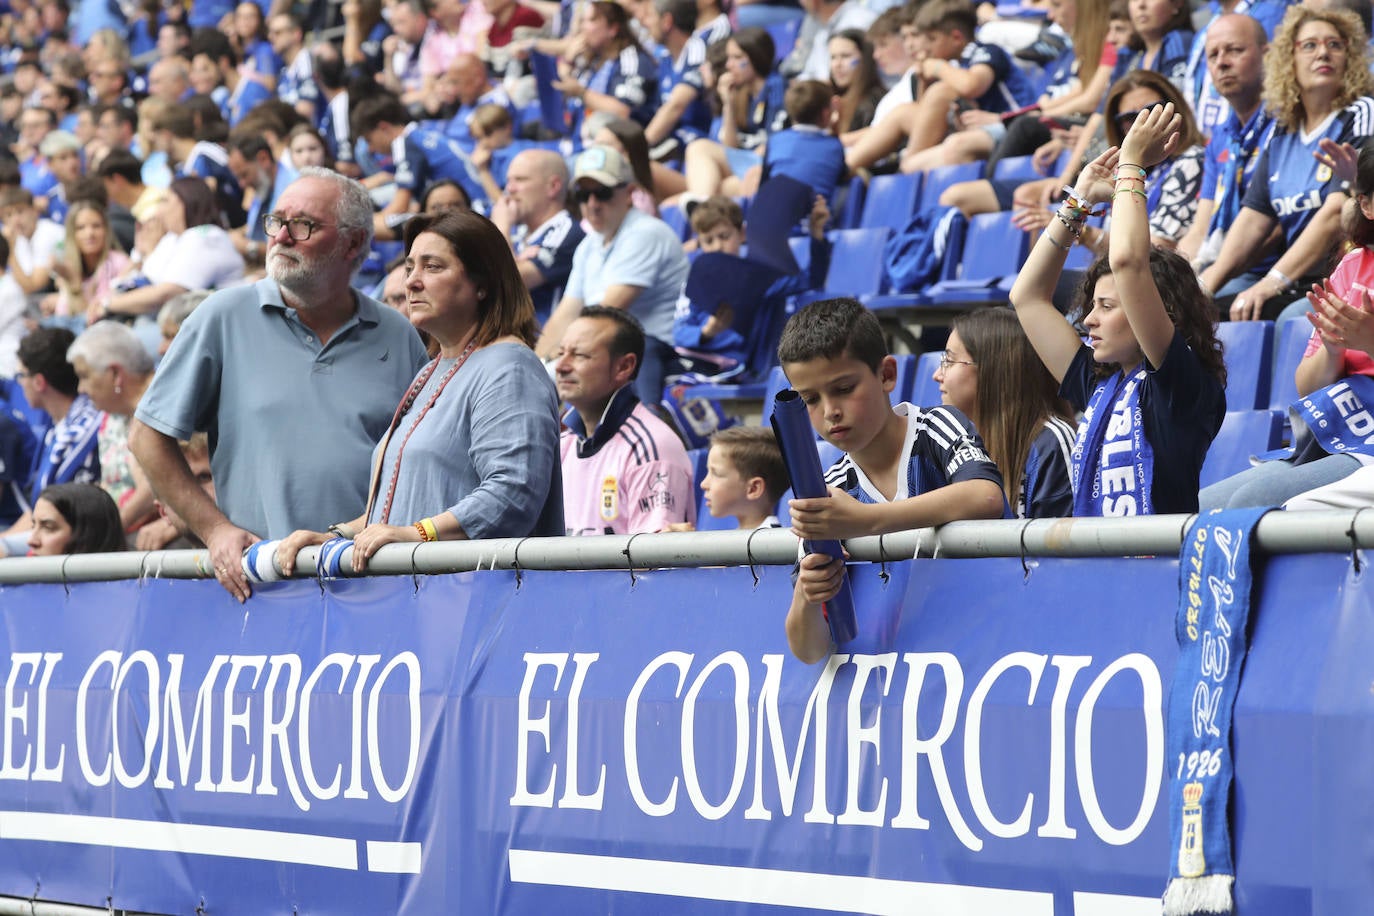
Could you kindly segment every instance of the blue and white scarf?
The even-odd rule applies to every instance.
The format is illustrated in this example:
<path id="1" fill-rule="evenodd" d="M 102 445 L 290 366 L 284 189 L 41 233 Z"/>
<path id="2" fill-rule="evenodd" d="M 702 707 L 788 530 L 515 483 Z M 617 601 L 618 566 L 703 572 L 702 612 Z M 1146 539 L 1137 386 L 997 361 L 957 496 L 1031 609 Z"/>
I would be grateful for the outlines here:
<path id="1" fill-rule="evenodd" d="M 1143 364 L 1128 378 L 1121 371 L 1100 382 L 1089 400 L 1073 446 L 1071 471 L 1074 494 L 1074 517 L 1152 515 L 1153 449 L 1144 433 L 1139 400 L 1140 387 L 1147 374 Z"/>
<path id="2" fill-rule="evenodd" d="M 98 435 L 106 415 L 96 408 L 85 394 L 79 394 L 73 402 L 66 416 L 47 433 L 42 454 L 34 476 L 33 495 L 35 499 L 50 484 L 73 482 L 98 482 L 100 478 L 98 447 Z"/>
<path id="3" fill-rule="evenodd" d="M 1329 454 L 1353 453 L 1374 455 L 1374 378 L 1361 375 L 1347 377 L 1332 385 L 1314 392 L 1294 403 L 1291 408 L 1303 421 L 1319 445 Z"/>
<path id="4" fill-rule="evenodd" d="M 1196 519 L 1183 545 L 1180 561 L 1180 600 L 1175 624 L 1180 653 L 1168 704 L 1166 758 L 1170 779 L 1168 800 L 1171 832 L 1170 879 L 1163 898 L 1163 916 L 1190 916 L 1233 913 L 1234 868 L 1227 811 L 1234 770 L 1230 741 L 1233 710 L 1247 650 L 1251 586 L 1250 550 L 1254 528 L 1268 508 L 1214 510 Z"/>

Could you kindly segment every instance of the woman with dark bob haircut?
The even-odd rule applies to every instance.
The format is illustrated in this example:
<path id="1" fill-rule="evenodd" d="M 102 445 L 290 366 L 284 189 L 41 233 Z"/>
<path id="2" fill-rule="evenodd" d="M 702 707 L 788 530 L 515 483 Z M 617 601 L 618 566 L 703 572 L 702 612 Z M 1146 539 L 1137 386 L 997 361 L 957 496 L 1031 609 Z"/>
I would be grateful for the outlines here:
<path id="1" fill-rule="evenodd" d="M 359 518 L 331 526 L 331 533 L 354 539 L 353 568 L 360 572 L 379 547 L 392 542 L 562 535 L 563 523 L 557 394 L 546 370 L 531 348 L 538 334 L 532 303 L 504 236 L 488 219 L 469 211 L 417 216 L 405 224 L 407 291 L 410 321 L 438 341 L 440 354 L 419 372 L 375 452 L 367 511 Z M 289 575 L 300 547 L 324 542 L 329 534 L 298 530 L 283 541 L 277 555 L 281 569 Z"/>
<path id="2" fill-rule="evenodd" d="M 33 510 L 33 526 L 28 543 L 32 556 L 118 552 L 127 549 L 119 511 L 111 497 L 97 485 L 86 483 L 64 483 L 52 485 L 44 489 L 35 502 Z"/>

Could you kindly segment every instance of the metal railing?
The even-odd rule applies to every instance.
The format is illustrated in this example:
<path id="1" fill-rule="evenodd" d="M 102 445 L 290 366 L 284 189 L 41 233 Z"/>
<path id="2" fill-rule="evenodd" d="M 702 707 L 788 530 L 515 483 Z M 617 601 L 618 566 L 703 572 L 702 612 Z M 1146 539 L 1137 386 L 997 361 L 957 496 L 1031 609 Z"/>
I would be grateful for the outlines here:
<path id="1" fill-rule="evenodd" d="M 371 575 L 437 574 L 491 569 L 564 570 L 792 565 L 798 554 L 798 539 L 787 529 L 579 537 L 504 539 L 388 545 L 377 552 L 368 567 Z M 853 560 L 877 562 L 924 558 L 1157 556 L 1177 554 L 1193 515 L 1168 515 L 1126 519 L 1083 518 L 954 522 L 937 529 L 927 528 L 845 542 Z M 0 559 L 0 584 L 147 578 L 189 579 L 213 577 L 207 551 L 186 550 Z M 1357 511 L 1273 512 L 1262 519 L 1255 534 L 1260 551 L 1271 554 L 1341 552 L 1374 546 L 1374 512 Z M 298 559 L 296 578 L 314 578 L 317 548 L 305 548 Z M 346 552 L 342 565 L 348 570 L 352 556 Z"/>

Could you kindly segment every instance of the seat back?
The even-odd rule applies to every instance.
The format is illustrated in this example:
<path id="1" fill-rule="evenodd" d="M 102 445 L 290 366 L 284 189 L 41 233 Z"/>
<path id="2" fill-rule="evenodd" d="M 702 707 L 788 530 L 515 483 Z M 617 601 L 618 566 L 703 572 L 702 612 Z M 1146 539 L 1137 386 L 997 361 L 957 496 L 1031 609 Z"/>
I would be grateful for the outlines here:
<path id="1" fill-rule="evenodd" d="M 937 351 L 922 353 L 914 364 L 911 391 L 908 400 L 919 407 L 929 407 L 938 406 L 941 402 L 939 386 L 933 377 L 938 367 L 942 354 Z"/>
<path id="2" fill-rule="evenodd" d="M 1200 484 L 1205 487 L 1251 468 L 1250 457 L 1279 447 L 1282 443 L 1284 419 L 1282 412 L 1268 410 L 1241 410 L 1226 413 L 1221 428 L 1211 444 L 1201 469 Z"/>
<path id="3" fill-rule="evenodd" d="M 1227 411 L 1246 411 L 1264 407 L 1268 402 L 1271 384 L 1274 326 L 1270 321 L 1248 321 L 1244 322 L 1221 322 L 1215 330 L 1224 348 L 1224 359 L 1228 377 L 1226 395 Z"/>
<path id="4" fill-rule="evenodd" d="M 1023 264 L 1028 253 L 1029 236 L 1012 222 L 1012 213 L 1006 211 L 975 215 L 970 222 L 962 249 L 959 279 L 966 281 L 975 280 L 991 281 L 1016 274 Z"/>
<path id="5" fill-rule="evenodd" d="M 976 180 L 983 178 L 984 162 L 976 162 L 937 167 L 926 172 L 919 195 L 917 210 L 937 206 L 941 195 L 946 188 L 958 183 Z"/>
<path id="6" fill-rule="evenodd" d="M 920 193 L 923 176 L 919 173 L 907 175 L 901 174 L 875 176 L 870 183 L 860 223 L 860 228 L 885 227 L 898 231 L 907 225 L 915 211 L 916 203 Z"/>
<path id="7" fill-rule="evenodd" d="M 890 230 L 881 228 L 838 230 L 831 233 L 832 247 L 831 261 L 826 282 L 826 293 L 835 295 L 862 296 L 874 295 L 881 291 L 885 275 L 885 244 Z"/>
<path id="8" fill-rule="evenodd" d="M 999 160 L 994 168 L 992 176 L 993 180 L 1015 180 L 1026 182 L 1044 177 L 1035 168 L 1033 162 L 1034 157 L 1030 155 L 1025 156 L 1009 157 Z"/>
<path id="9" fill-rule="evenodd" d="M 1270 393 L 1268 404 L 1270 409 L 1284 411 L 1299 398 L 1294 376 L 1311 335 L 1311 324 L 1305 319 L 1287 321 L 1277 329 L 1278 341 L 1273 366 Z"/>

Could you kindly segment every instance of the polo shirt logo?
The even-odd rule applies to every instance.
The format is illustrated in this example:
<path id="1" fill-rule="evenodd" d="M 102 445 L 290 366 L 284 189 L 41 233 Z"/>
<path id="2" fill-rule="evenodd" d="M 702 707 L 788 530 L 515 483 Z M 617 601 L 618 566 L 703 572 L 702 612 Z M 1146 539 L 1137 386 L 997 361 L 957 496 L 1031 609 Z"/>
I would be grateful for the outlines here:
<path id="1" fill-rule="evenodd" d="M 601 491 L 601 499 L 600 516 L 607 521 L 613 521 L 619 516 L 618 496 L 618 484 L 615 476 L 608 475 L 603 481 Z"/>

